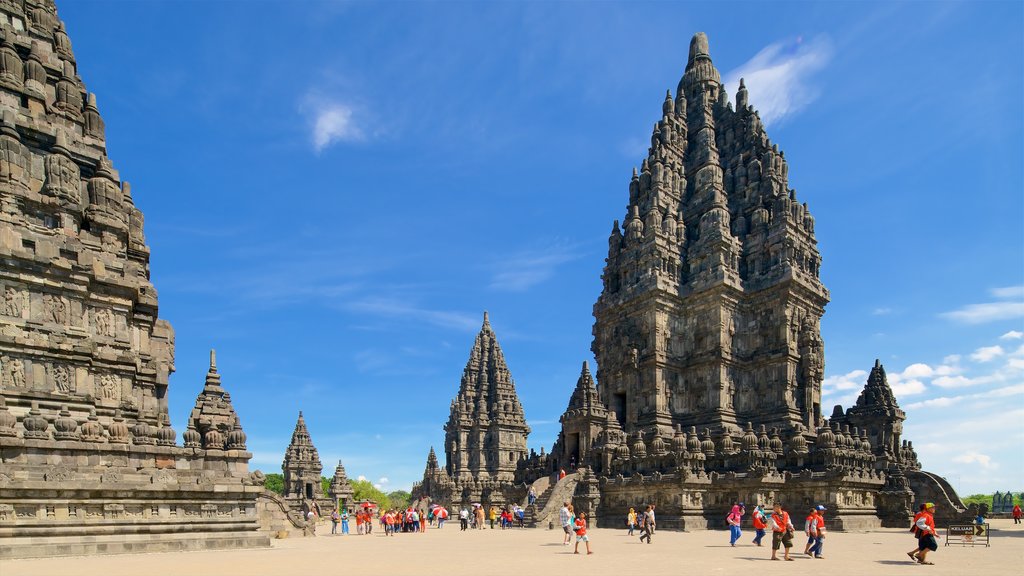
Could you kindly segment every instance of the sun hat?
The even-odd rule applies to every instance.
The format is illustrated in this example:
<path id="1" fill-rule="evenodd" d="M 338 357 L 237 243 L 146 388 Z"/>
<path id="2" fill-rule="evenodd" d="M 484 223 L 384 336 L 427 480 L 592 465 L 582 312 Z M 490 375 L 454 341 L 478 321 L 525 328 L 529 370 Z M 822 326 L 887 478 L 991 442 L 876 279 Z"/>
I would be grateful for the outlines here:
<path id="1" fill-rule="evenodd" d="M 816 510 L 821 511 L 827 511 L 827 509 L 825 506 L 821 505 L 817 505 L 816 508 Z"/>

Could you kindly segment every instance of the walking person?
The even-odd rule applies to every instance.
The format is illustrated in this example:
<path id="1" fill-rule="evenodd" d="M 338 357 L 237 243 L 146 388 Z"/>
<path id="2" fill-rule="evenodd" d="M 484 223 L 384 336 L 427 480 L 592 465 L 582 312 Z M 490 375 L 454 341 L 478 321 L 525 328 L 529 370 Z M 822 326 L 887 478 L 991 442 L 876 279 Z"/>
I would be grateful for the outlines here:
<path id="1" fill-rule="evenodd" d="M 1015 504 L 1012 510 L 1012 516 L 1015 524 L 1021 524 L 1022 520 L 1022 510 L 1020 504 Z"/>
<path id="2" fill-rule="evenodd" d="M 339 513 L 337 509 L 333 509 L 330 517 L 332 525 L 331 532 L 332 535 L 336 535 L 338 526 L 341 518 Z"/>
<path id="3" fill-rule="evenodd" d="M 756 505 L 752 513 L 752 523 L 755 530 L 755 537 L 752 542 L 759 547 L 763 546 L 761 542 L 765 534 L 765 529 L 767 526 L 767 520 L 764 511 L 760 505 Z"/>
<path id="4" fill-rule="evenodd" d="M 585 544 L 588 555 L 592 554 L 587 533 L 586 513 L 581 512 L 574 522 L 574 531 L 576 535 L 576 540 L 574 554 L 579 554 L 578 546 L 580 542 L 584 542 Z"/>
<path id="5" fill-rule="evenodd" d="M 349 535 L 349 511 L 346 509 L 342 509 L 340 517 L 341 521 L 342 535 Z"/>
<path id="6" fill-rule="evenodd" d="M 743 512 L 742 513 L 743 507 L 735 502 L 729 514 L 727 515 L 726 520 L 730 530 L 730 546 L 734 547 L 741 536 L 741 524 Z"/>
<path id="7" fill-rule="evenodd" d="M 469 512 L 464 506 L 459 513 L 460 527 L 460 531 L 465 531 L 468 529 L 469 517 Z"/>
<path id="8" fill-rule="evenodd" d="M 825 530 L 824 513 L 828 509 L 822 505 L 818 505 L 815 509 L 816 514 L 815 521 L 815 540 L 810 549 L 810 553 L 817 559 L 824 559 L 822 553 L 825 536 Z"/>
<path id="9" fill-rule="evenodd" d="M 815 544 L 817 535 L 817 510 L 813 506 L 810 510 L 808 515 L 805 519 L 805 533 L 807 536 L 807 540 L 805 547 L 804 554 L 810 556 L 812 555 L 811 548 Z"/>
<path id="10" fill-rule="evenodd" d="M 559 520 L 564 532 L 563 541 L 563 545 L 569 545 L 572 533 L 572 519 L 570 509 L 570 502 L 565 501 L 562 508 L 559 511 Z"/>
<path id="11" fill-rule="evenodd" d="M 628 530 L 628 536 L 633 536 L 634 532 L 637 522 L 637 515 L 634 508 L 631 507 L 628 512 L 626 521 Z"/>
<path id="12" fill-rule="evenodd" d="M 534 487 L 532 485 L 529 490 L 528 497 L 528 506 L 533 506 L 537 499 L 537 495 Z"/>
<path id="13" fill-rule="evenodd" d="M 649 545 L 655 530 L 656 523 L 655 518 L 654 505 L 649 503 L 642 515 L 640 541 L 646 541 Z"/>
<path id="14" fill-rule="evenodd" d="M 926 560 L 929 551 L 936 551 L 938 547 L 937 542 L 938 534 L 935 527 L 934 520 L 935 505 L 929 502 L 925 504 L 924 510 L 918 514 L 915 521 L 915 525 L 919 539 L 918 549 L 916 555 L 917 562 L 924 565 L 933 565 L 934 563 Z"/>
<path id="15" fill-rule="evenodd" d="M 478 505 L 475 510 L 474 515 L 477 530 L 482 530 L 484 527 L 484 520 L 485 514 L 482 505 Z"/>
<path id="16" fill-rule="evenodd" d="M 785 511 L 780 503 L 775 503 L 773 507 L 773 512 L 770 516 L 770 525 L 773 531 L 771 560 L 779 560 L 777 553 L 780 547 L 784 547 L 784 559 L 791 562 L 790 550 L 793 544 L 793 534 L 795 530 L 788 513 Z"/>

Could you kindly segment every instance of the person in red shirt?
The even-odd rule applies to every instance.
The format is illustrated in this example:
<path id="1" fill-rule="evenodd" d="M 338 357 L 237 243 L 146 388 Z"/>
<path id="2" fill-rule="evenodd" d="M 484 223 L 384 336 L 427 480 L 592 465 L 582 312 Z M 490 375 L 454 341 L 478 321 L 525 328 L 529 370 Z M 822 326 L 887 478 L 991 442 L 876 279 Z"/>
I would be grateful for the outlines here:
<path id="1" fill-rule="evenodd" d="M 765 529 L 767 526 L 765 514 L 760 505 L 757 505 L 754 509 L 752 515 L 752 523 L 756 533 L 753 543 L 760 547 L 762 545 L 761 541 L 765 534 Z"/>
<path id="2" fill-rule="evenodd" d="M 919 539 L 919 543 L 916 555 L 917 560 L 920 564 L 931 565 L 934 563 L 926 560 L 927 552 L 937 550 L 938 546 L 936 540 L 939 536 L 936 530 L 934 520 L 934 516 L 935 505 L 929 502 L 925 504 L 924 510 L 915 517 L 915 524 Z"/>
<path id="3" fill-rule="evenodd" d="M 788 561 L 794 560 L 790 556 L 790 550 L 793 544 L 793 536 L 794 528 L 790 519 L 788 512 L 784 511 L 780 503 L 774 503 L 773 512 L 770 517 L 770 523 L 773 532 L 772 545 L 772 553 L 771 560 L 778 560 L 777 553 L 781 545 L 785 547 L 784 559 Z"/>
<path id="4" fill-rule="evenodd" d="M 1012 510 L 1012 516 L 1015 524 L 1020 524 L 1022 520 L 1022 510 L 1020 504 L 1015 504 Z"/>
<path id="5" fill-rule="evenodd" d="M 815 535 L 814 543 L 808 552 L 816 559 L 824 559 L 822 553 L 825 536 L 824 512 L 828 509 L 822 505 L 817 505 L 815 509 L 815 525 L 814 529 Z"/>
<path id="6" fill-rule="evenodd" d="M 587 535 L 587 530 L 586 515 L 584 512 L 580 512 L 575 521 L 574 524 L 576 539 L 574 554 L 579 554 L 578 546 L 580 542 L 585 542 L 587 553 L 588 555 L 592 554 L 589 543 L 589 539 Z"/>

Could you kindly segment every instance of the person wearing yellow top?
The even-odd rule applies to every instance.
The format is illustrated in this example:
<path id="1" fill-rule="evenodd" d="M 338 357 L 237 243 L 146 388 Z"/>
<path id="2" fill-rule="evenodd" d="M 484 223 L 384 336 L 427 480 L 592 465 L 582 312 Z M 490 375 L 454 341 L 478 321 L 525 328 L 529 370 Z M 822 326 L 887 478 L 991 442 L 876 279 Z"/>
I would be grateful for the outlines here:
<path id="1" fill-rule="evenodd" d="M 637 522 L 637 516 L 634 508 L 631 507 L 628 512 L 627 519 L 628 535 L 630 536 L 634 535 L 634 530 L 636 526 Z"/>

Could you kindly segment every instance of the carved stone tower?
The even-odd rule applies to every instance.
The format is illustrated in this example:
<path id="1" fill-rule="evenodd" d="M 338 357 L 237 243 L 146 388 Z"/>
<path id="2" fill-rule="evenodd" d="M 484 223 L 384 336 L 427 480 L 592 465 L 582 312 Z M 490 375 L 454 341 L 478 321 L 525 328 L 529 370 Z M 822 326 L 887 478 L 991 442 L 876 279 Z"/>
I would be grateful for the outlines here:
<path id="1" fill-rule="evenodd" d="M 530 429 L 526 423 L 522 406 L 519 401 L 512 378 L 485 311 L 483 325 L 475 340 L 468 363 L 465 367 L 457 397 L 452 401 L 449 420 L 445 426 L 446 471 L 456 483 L 472 480 L 490 480 L 505 483 L 513 481 L 518 461 L 527 455 L 527 439 Z"/>
<path id="2" fill-rule="evenodd" d="M 329 494 L 332 500 L 339 509 L 345 509 L 354 505 L 354 490 L 349 481 L 344 467 L 340 459 L 330 485 Z"/>
<path id="3" fill-rule="evenodd" d="M 902 424 L 906 417 L 905 412 L 900 408 L 887 380 L 883 365 L 876 359 L 875 364 L 870 373 L 865 387 L 859 395 L 855 405 L 846 410 L 845 414 L 839 413 L 832 417 L 832 421 L 855 427 L 865 431 L 877 459 L 876 466 L 883 470 L 899 468 L 919 469 L 920 467 L 909 443 L 904 439 L 901 444 Z"/>
<path id="4" fill-rule="evenodd" d="M 771 143 L 741 81 L 734 111 L 710 57 L 706 35 L 699 33 L 691 41 L 688 62 L 675 97 L 667 93 L 660 120 L 655 124 L 648 156 L 631 179 L 624 225 L 613 224 L 603 276 L 603 290 L 594 307 L 593 352 L 597 360 L 601 396 L 627 433 L 657 429 L 670 436 L 677 425 L 735 431 L 738 423 L 764 424 L 770 427 L 815 429 L 821 419 L 820 400 L 824 361 L 819 323 L 829 296 L 819 278 L 820 259 L 814 234 L 814 219 L 787 184 L 788 166 L 777 145 Z"/>
<path id="5" fill-rule="evenodd" d="M 562 430 L 552 452 L 557 461 L 552 466 L 569 469 L 592 460 L 592 451 L 599 435 L 606 425 L 609 413 L 602 402 L 587 363 L 584 361 L 579 378 L 566 410 L 561 417 Z"/>
<path id="6" fill-rule="evenodd" d="M 0 1 L 0 262 L 0 454 L 0 525 L 0 559 L 30 556 L 222 548 L 270 544 L 266 535 L 260 535 L 256 501 L 263 487 L 249 474 L 245 435 L 213 362 L 179 445 L 168 411 L 169 375 L 175 371 L 174 330 L 159 314 L 157 292 L 150 280 L 150 252 L 143 230 L 143 215 L 107 154 L 105 127 L 94 94 L 86 92 L 68 36 L 52 0 Z"/>
<path id="7" fill-rule="evenodd" d="M 284 497 L 294 509 L 302 508 L 304 504 L 312 502 L 322 503 L 326 501 L 321 482 L 321 476 L 323 467 L 316 449 L 311 440 L 302 412 L 300 410 L 290 443 L 287 448 L 282 466 L 284 481 Z"/>

